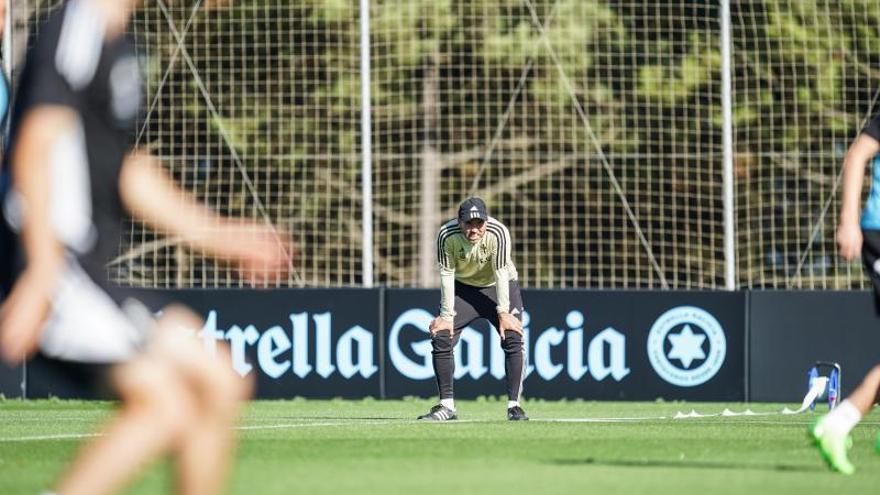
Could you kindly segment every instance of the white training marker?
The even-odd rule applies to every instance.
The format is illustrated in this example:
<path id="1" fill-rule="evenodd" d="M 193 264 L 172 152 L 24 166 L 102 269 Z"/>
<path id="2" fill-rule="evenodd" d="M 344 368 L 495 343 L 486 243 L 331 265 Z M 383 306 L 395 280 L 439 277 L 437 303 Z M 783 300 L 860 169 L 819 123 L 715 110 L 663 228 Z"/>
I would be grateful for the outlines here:
<path id="1" fill-rule="evenodd" d="M 697 412 L 697 411 L 693 409 L 688 413 L 682 413 L 680 410 L 672 419 L 683 419 L 700 418 L 704 418 L 721 416 L 721 413 L 715 414 L 702 414 Z"/>
<path id="2" fill-rule="evenodd" d="M 814 381 L 812 386 L 804 398 L 801 405 L 797 410 L 793 410 L 786 407 L 780 411 L 764 412 L 758 413 L 748 409 L 741 413 L 732 411 L 728 408 L 717 414 L 701 414 L 692 409 L 691 412 L 686 414 L 679 411 L 672 419 L 698 418 L 719 416 L 723 417 L 754 416 L 791 415 L 800 414 L 806 411 L 824 391 L 828 382 L 828 377 L 818 377 Z"/>

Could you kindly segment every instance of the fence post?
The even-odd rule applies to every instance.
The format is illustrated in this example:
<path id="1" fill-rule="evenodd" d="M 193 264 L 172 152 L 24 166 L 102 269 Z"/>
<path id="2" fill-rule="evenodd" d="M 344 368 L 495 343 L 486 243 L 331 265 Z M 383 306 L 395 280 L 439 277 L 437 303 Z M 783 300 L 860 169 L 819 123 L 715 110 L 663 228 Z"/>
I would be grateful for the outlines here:
<path id="1" fill-rule="evenodd" d="M 367 288 L 373 287 L 373 253 L 372 162 L 371 105 L 370 44 L 370 0 L 360 0 L 360 54 L 361 108 L 361 147 L 362 161 L 361 172 L 362 186 L 362 285 Z"/>
<path id="2" fill-rule="evenodd" d="M 725 283 L 726 290 L 736 290 L 737 286 L 736 273 L 735 229 L 734 200 L 734 172 L 733 125 L 732 98 L 732 48 L 730 0 L 721 0 L 721 44 L 722 66 L 722 98 L 723 120 L 723 189 L 724 223 Z"/>

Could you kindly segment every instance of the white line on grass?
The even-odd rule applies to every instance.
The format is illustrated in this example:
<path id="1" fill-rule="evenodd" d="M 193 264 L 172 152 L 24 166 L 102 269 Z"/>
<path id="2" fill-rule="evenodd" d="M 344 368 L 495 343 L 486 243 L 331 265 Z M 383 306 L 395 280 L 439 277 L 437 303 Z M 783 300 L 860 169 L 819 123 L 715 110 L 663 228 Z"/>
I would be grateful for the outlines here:
<path id="1" fill-rule="evenodd" d="M 628 422 L 653 421 L 671 419 L 667 416 L 654 416 L 652 417 L 619 417 L 615 418 L 611 417 L 589 418 L 533 418 L 529 421 L 539 422 L 560 423 L 607 423 Z"/>
<path id="2" fill-rule="evenodd" d="M 246 431 L 319 427 L 332 427 L 362 425 L 377 426 L 427 424 L 457 424 L 498 423 L 502 420 L 468 420 L 442 421 L 423 421 L 407 419 L 374 421 L 346 421 L 343 417 L 341 421 L 314 423 L 285 423 L 266 425 L 244 425 L 235 427 L 234 430 Z M 604 417 L 566 418 L 532 418 L 529 422 L 536 423 L 634 423 L 644 421 L 652 421 L 673 420 L 671 416 L 648 416 L 646 417 Z M 40 435 L 17 437 L 0 437 L 0 443 L 82 439 L 104 436 L 104 433 L 73 433 L 67 434 Z M 807 424 L 810 422 L 776 421 L 768 419 L 762 420 L 745 417 L 738 417 L 735 424 L 776 424 L 780 425 Z M 860 426 L 880 426 L 880 422 L 874 421 L 861 421 Z M 714 416 L 713 419 L 730 419 L 726 417 Z"/>
<path id="3" fill-rule="evenodd" d="M 65 434 L 45 435 L 18 437 L 12 437 L 0 438 L 0 442 L 18 442 L 41 441 L 54 440 L 77 439 L 104 436 L 104 433 L 78 433 L 76 434 Z"/>
<path id="4" fill-rule="evenodd" d="M 366 424 L 367 425 L 376 425 L 391 424 L 390 420 L 383 422 L 334 422 L 312 423 L 298 423 L 267 425 L 238 426 L 233 428 L 236 430 L 252 430 L 285 429 L 315 427 L 322 427 L 345 426 Z M 13 442 L 46 441 L 72 439 L 80 439 L 104 436 L 104 433 L 74 433 L 70 434 L 40 435 L 35 436 L 13 437 L 0 437 L 0 443 Z"/>
<path id="5" fill-rule="evenodd" d="M 267 425 L 261 425 L 239 426 L 235 427 L 236 430 L 256 430 L 279 429 L 313 427 L 350 426 L 353 425 L 382 425 L 391 424 L 391 421 L 383 421 L 361 422 L 347 421 L 349 422 L 334 422 L 312 423 L 294 423 Z"/>

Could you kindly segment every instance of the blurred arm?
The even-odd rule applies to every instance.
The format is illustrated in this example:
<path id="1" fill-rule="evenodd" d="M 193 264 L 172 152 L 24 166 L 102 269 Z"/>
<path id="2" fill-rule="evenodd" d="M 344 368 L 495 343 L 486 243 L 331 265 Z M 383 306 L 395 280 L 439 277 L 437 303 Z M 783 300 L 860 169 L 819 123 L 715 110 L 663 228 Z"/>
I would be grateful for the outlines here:
<path id="1" fill-rule="evenodd" d="M 64 260 L 64 249 L 55 234 L 50 217 L 50 178 L 49 155 L 60 137 L 74 130 L 76 114 L 68 108 L 60 106 L 42 106 L 30 111 L 21 125 L 10 165 L 14 175 L 15 188 L 21 202 L 22 213 L 20 237 L 25 255 L 25 267 L 0 311 L 0 347 L 3 359 L 10 363 L 16 363 L 36 350 L 44 321 L 51 305 L 51 300 L 59 280 Z"/>
<path id="2" fill-rule="evenodd" d="M 136 151 L 127 156 L 120 177 L 120 194 L 125 205 L 133 215 L 161 232 L 177 236 L 190 246 L 209 255 L 224 260 L 237 262 L 246 276 L 254 276 L 256 271 L 262 271 L 263 276 L 277 275 L 287 270 L 292 249 L 285 237 L 272 227 L 243 220 L 222 217 L 197 201 L 178 187 L 157 162 L 155 158 L 144 152 Z"/>
<path id="3" fill-rule="evenodd" d="M 120 177 L 120 195 L 126 207 L 137 218 L 144 221 L 157 230 L 180 237 L 191 246 L 205 252 L 222 256 L 223 246 L 213 234 L 224 221 L 209 209 L 193 200 L 184 191 L 180 190 L 152 156 L 142 152 L 133 152 L 125 160 Z"/>
<path id="4" fill-rule="evenodd" d="M 862 235 L 859 223 L 859 218 L 861 195 L 866 165 L 880 150 L 880 141 L 863 132 L 852 144 L 845 157 L 842 184 L 842 203 L 837 238 L 840 254 L 846 259 L 852 260 L 858 256 L 862 245 Z"/>
<path id="5" fill-rule="evenodd" d="M 854 223 L 858 225 L 861 195 L 866 165 L 880 150 L 880 142 L 865 134 L 861 134 L 853 143 L 847 153 L 844 162 L 844 169 L 842 187 L 842 194 L 841 223 Z"/>
<path id="6" fill-rule="evenodd" d="M 50 294 L 54 287 L 54 283 L 63 260 L 63 249 L 54 232 L 51 221 L 50 208 L 50 178 L 49 155 L 60 137 L 74 130 L 76 114 L 68 108 L 45 106 L 31 111 L 22 124 L 18 137 L 11 165 L 14 177 L 16 190 L 20 196 L 23 214 L 21 237 L 26 256 L 26 273 L 34 274 L 44 282 L 44 287 Z"/>

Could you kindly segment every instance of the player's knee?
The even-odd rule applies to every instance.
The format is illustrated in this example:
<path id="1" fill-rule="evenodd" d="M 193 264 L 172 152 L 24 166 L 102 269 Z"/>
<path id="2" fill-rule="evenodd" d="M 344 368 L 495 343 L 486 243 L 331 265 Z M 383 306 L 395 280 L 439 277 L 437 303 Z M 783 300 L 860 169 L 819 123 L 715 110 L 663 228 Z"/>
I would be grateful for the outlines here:
<path id="1" fill-rule="evenodd" d="M 116 376 L 117 388 L 122 399 L 124 411 L 140 418 L 145 427 L 159 435 L 166 435 L 170 438 L 179 438 L 189 428 L 195 416 L 195 405 L 191 393 L 173 371 L 159 363 L 147 361 L 139 361 L 127 366 L 119 371 Z"/>
<path id="2" fill-rule="evenodd" d="M 453 345 L 451 337 L 445 332 L 438 332 L 432 336 L 432 348 L 434 353 L 440 353 L 451 352 Z"/>
<path id="3" fill-rule="evenodd" d="M 240 403 L 250 397 L 253 389 L 252 380 L 241 379 L 233 368 L 228 348 L 218 343 L 215 354 L 208 353 L 200 342 L 183 332 L 180 328 L 192 328 L 194 320 L 186 320 L 190 315 L 186 312 L 180 311 L 176 314 L 167 315 L 154 340 L 153 354 L 176 370 L 183 380 L 194 400 L 197 408 L 197 413 L 201 418 L 226 417 L 238 411 Z"/>
<path id="4" fill-rule="evenodd" d="M 237 412 L 241 403 L 249 398 L 253 391 L 253 379 L 240 377 L 233 369 L 226 358 L 222 355 L 217 359 L 206 356 L 203 357 L 211 360 L 209 364 L 198 368 L 197 374 L 192 378 L 194 390 L 199 400 L 199 405 L 204 414 L 226 417 Z"/>
<path id="5" fill-rule="evenodd" d="M 214 360 L 214 365 L 223 371 L 218 374 L 219 380 L 222 381 L 221 385 L 229 391 L 230 399 L 239 402 L 247 400 L 251 398 L 255 390 L 255 379 L 254 375 L 247 375 L 243 377 L 235 370 L 232 361 L 231 351 L 227 345 L 218 346 L 217 355 Z"/>
<path id="6" fill-rule="evenodd" d="M 225 417 L 236 414 L 242 403 L 250 397 L 253 389 L 252 380 L 241 378 L 237 374 L 230 372 L 225 372 L 230 370 L 224 370 L 224 372 L 212 377 L 212 386 L 207 389 L 207 394 L 203 396 L 204 406 L 208 412 Z"/>
<path id="7" fill-rule="evenodd" d="M 523 339 L 522 335 L 517 332 L 511 331 L 505 331 L 505 337 L 501 343 L 502 347 L 507 353 L 511 353 L 522 352 L 523 348 Z"/>

